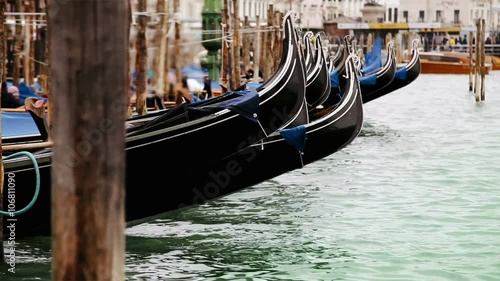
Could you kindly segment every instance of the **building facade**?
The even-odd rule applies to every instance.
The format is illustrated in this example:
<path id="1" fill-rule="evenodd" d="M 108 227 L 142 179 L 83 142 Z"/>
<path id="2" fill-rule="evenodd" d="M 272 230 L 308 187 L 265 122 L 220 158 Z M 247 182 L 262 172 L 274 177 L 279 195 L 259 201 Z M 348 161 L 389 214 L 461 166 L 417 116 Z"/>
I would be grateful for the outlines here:
<path id="1" fill-rule="evenodd" d="M 423 1 L 405 0 L 400 0 L 400 4 L 398 9 L 400 21 L 405 22 L 433 22 L 465 27 L 473 26 L 476 19 L 484 18 L 490 32 L 496 31 L 499 27 L 499 15 L 500 0 L 427 0 Z"/>
<path id="2" fill-rule="evenodd" d="M 384 22 L 393 23 L 399 22 L 400 21 L 399 14 L 399 0 L 382 0 L 378 1 L 378 5 L 379 4 L 385 8 L 385 13 Z"/>

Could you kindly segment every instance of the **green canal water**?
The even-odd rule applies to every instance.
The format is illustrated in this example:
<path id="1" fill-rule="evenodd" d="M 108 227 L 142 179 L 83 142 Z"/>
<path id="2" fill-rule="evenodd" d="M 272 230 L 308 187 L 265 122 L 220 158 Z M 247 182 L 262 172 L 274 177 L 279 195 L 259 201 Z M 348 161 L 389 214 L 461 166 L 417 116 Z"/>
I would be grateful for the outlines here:
<path id="1" fill-rule="evenodd" d="M 161 219 L 127 229 L 126 280 L 404 280 L 500 280 L 500 95 L 500 72 L 494 72 L 486 77 L 486 101 L 477 104 L 468 90 L 468 76 L 422 75 L 407 87 L 366 105 L 363 131 L 353 143 L 338 153 L 303 168 L 208 204 L 180 212 L 164 215 Z M 0 280 L 50 280 L 50 237 L 18 241 L 16 273 L 0 272 Z"/>

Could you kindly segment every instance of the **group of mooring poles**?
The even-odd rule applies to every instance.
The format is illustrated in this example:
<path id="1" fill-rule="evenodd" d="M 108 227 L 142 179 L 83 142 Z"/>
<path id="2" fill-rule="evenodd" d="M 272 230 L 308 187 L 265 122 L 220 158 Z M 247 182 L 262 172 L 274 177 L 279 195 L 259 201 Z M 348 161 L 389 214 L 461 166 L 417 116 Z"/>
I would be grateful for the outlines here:
<path id="1" fill-rule="evenodd" d="M 485 23 L 485 19 L 476 19 L 476 30 L 475 35 L 471 30 L 469 33 L 469 91 L 474 93 L 476 102 L 485 101 L 485 85 L 484 87 L 486 70 L 485 63 L 485 31 L 486 27 Z"/>
<path id="2" fill-rule="evenodd" d="M 278 68 L 281 59 L 282 41 L 282 29 L 283 13 L 274 10 L 274 4 L 268 4 L 267 15 L 267 26 L 264 24 L 262 15 L 256 15 L 256 27 L 252 28 L 249 23 L 248 16 L 244 16 L 243 30 L 240 30 L 239 5 L 239 0 L 224 0 L 224 7 L 222 13 L 224 39 L 221 50 L 222 56 L 220 82 L 227 90 L 233 90 L 240 87 L 242 71 L 242 67 L 245 72 L 251 69 L 254 71 L 253 82 L 259 82 L 259 72 L 262 72 L 262 79 L 266 80 L 270 78 Z M 250 54 L 251 50 L 254 54 L 252 64 L 250 61 Z"/>

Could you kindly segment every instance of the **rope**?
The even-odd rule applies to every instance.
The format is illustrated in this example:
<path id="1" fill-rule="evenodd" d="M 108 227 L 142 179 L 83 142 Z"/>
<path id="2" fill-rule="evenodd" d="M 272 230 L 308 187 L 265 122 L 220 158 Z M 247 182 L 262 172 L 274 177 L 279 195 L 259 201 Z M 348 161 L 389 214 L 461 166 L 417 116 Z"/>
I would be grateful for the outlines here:
<path id="1" fill-rule="evenodd" d="M 15 55 L 22 55 L 27 58 L 39 64 L 44 65 L 49 65 L 48 63 L 40 61 L 28 56 L 26 56 L 24 52 L 19 52 L 14 54 Z"/>
<path id="2" fill-rule="evenodd" d="M 0 215 L 13 217 L 24 213 L 27 211 L 32 208 L 38 198 L 39 193 L 40 189 L 40 173 L 37 161 L 35 158 L 33 154 L 27 151 L 21 151 L 4 157 L 4 159 L 9 159 L 14 158 L 20 156 L 27 156 L 32 162 L 34 167 L 36 178 L 35 189 L 36 187 L 35 192 L 32 199 L 27 206 L 20 210 L 12 212 L 8 212 L 0 210 Z"/>

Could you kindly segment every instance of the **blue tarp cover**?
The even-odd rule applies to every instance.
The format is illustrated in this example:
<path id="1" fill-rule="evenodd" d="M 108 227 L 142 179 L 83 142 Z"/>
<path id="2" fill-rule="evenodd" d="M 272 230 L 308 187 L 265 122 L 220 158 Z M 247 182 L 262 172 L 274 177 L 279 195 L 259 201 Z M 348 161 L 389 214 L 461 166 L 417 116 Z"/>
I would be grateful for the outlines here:
<path id="1" fill-rule="evenodd" d="M 198 107 L 190 107 L 189 110 L 212 111 L 217 111 L 223 109 L 228 109 L 245 117 L 253 121 L 257 121 L 258 119 L 259 104 L 260 100 L 257 91 L 254 89 L 250 89 L 248 90 L 231 92 L 240 95 L 239 97 L 218 103 L 217 104 Z M 229 92 L 225 93 L 229 95 Z"/>
<path id="2" fill-rule="evenodd" d="M 41 100 L 47 100 L 47 99 L 37 94 L 29 87 L 23 82 L 20 82 L 19 85 L 19 98 L 21 101 L 23 105 L 24 103 L 26 98 L 30 97 L 34 97 Z"/>
<path id="3" fill-rule="evenodd" d="M 332 71 L 330 74 L 329 73 L 331 83 L 331 87 L 339 87 L 339 83 L 340 84 L 337 70 Z"/>
<path id="4" fill-rule="evenodd" d="M 377 37 L 373 45 L 372 50 L 365 55 L 365 61 L 363 69 L 362 68 L 363 73 L 368 74 L 381 67 L 382 67 L 382 39 L 379 37 Z"/>
<path id="5" fill-rule="evenodd" d="M 376 85 L 376 80 L 377 82 L 376 75 L 377 74 L 370 74 L 372 75 L 365 76 L 361 76 L 359 79 L 361 85 Z"/>
<path id="6" fill-rule="evenodd" d="M 375 60 L 368 65 L 367 63 L 363 68 L 362 70 L 364 74 L 368 74 L 372 73 L 376 71 L 380 68 L 382 67 L 382 60 L 380 56 L 377 57 L 373 59 Z"/>
<path id="7" fill-rule="evenodd" d="M 30 114 L 31 113 L 25 112 L 2 112 L 2 137 L 15 137 L 35 135 L 40 135 L 39 131 L 33 119 Z"/>
<path id="8" fill-rule="evenodd" d="M 279 130 L 279 132 L 283 137 L 287 143 L 300 152 L 304 152 L 306 140 L 307 140 L 306 129 L 304 125 L 299 125 L 301 126 L 294 127 L 292 128 Z"/>
<path id="9" fill-rule="evenodd" d="M 395 78 L 396 78 L 400 80 L 405 80 L 407 79 L 406 74 L 407 76 L 406 67 L 401 67 L 399 70 L 398 68 L 395 74 Z"/>
<path id="10" fill-rule="evenodd" d="M 382 45 L 382 39 L 379 37 L 378 36 L 375 40 L 375 41 L 370 52 L 368 52 L 365 56 L 365 65 L 369 65 L 373 62 L 376 57 L 381 57 Z"/>

